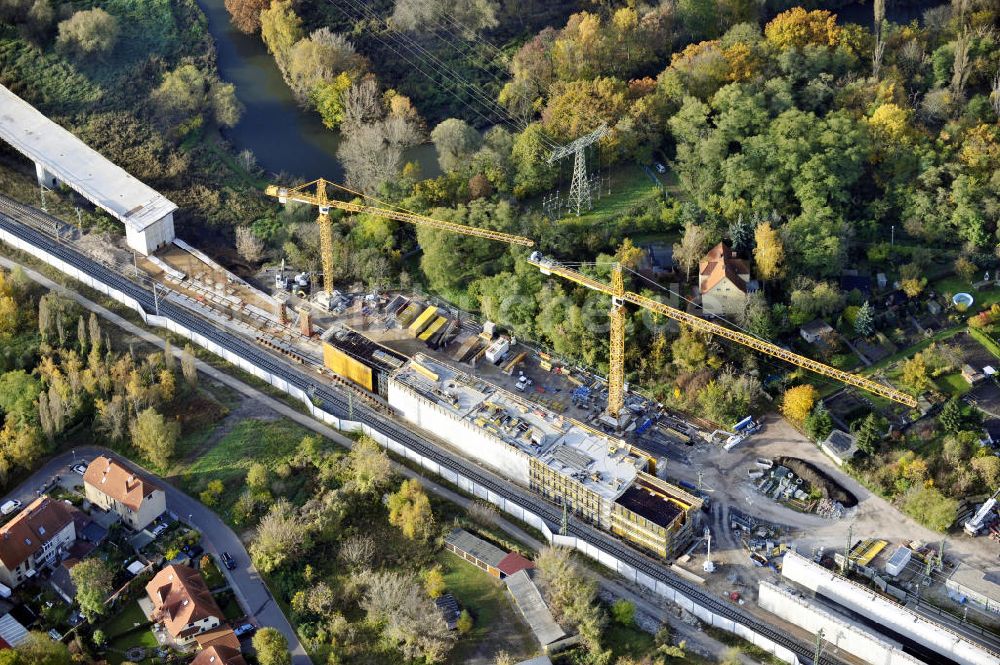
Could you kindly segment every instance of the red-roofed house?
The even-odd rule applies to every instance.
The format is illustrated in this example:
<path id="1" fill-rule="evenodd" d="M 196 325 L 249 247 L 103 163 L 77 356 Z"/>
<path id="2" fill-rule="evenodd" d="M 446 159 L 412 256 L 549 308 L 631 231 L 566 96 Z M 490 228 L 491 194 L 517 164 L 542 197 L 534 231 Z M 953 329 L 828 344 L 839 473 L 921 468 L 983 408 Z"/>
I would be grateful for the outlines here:
<path id="1" fill-rule="evenodd" d="M 114 512 L 120 516 L 127 526 L 135 530 L 141 530 L 166 511 L 165 494 L 160 488 L 146 480 L 124 465 L 107 457 L 99 456 L 90 463 L 84 474 L 85 496 L 94 504 L 107 511 Z"/>
<path id="2" fill-rule="evenodd" d="M 67 504 L 42 496 L 34 501 L 9 522 L 0 528 L 0 581 L 13 588 L 34 575 L 41 568 L 58 563 L 77 537 L 72 512 Z"/>
<path id="3" fill-rule="evenodd" d="M 167 631 L 175 641 L 182 643 L 192 640 L 195 636 L 219 626 L 223 615 L 199 572 L 186 566 L 170 565 L 159 571 L 146 586 L 146 591 L 153 604 L 153 620 L 163 623 Z"/>
<path id="4" fill-rule="evenodd" d="M 735 253 L 724 243 L 720 242 L 708 252 L 699 264 L 699 291 L 701 295 L 703 311 L 708 314 L 730 317 L 740 315 L 744 312 L 750 280 L 750 271 L 745 261 L 736 257 Z"/>

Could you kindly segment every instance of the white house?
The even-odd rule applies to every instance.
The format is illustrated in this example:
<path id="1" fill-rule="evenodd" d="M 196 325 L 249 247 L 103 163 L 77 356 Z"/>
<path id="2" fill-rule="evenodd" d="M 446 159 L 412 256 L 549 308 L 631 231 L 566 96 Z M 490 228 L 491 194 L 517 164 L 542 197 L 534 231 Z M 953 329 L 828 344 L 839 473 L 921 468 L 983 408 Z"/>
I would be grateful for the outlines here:
<path id="1" fill-rule="evenodd" d="M 183 643 L 192 641 L 196 636 L 219 626 L 224 616 L 198 570 L 185 566 L 169 565 L 159 571 L 146 586 L 146 592 L 153 604 L 152 618 L 156 621 L 161 622 L 174 640 Z"/>
<path id="2" fill-rule="evenodd" d="M 727 246 L 721 242 L 708 252 L 699 264 L 699 292 L 701 296 L 703 311 L 708 314 L 730 317 L 739 316 L 744 312 L 748 293 L 753 290 L 751 286 L 749 269 L 745 261 L 736 257 L 735 253 Z"/>
<path id="3" fill-rule="evenodd" d="M 99 456 L 90 463 L 84 474 L 85 496 L 94 504 L 107 511 L 117 513 L 127 525 L 134 530 L 141 530 L 166 511 L 166 502 L 163 490 L 143 478 L 126 466 L 107 457 Z"/>

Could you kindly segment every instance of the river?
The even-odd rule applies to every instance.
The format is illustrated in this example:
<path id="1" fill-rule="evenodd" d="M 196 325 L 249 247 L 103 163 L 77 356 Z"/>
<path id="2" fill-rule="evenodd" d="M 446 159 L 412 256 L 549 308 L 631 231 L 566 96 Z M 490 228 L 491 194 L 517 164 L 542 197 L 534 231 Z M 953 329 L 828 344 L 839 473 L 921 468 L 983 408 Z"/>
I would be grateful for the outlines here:
<path id="1" fill-rule="evenodd" d="M 261 167 L 272 173 L 284 173 L 308 179 L 323 177 L 335 181 L 343 181 L 343 169 L 336 156 L 341 134 L 324 127 L 317 113 L 300 108 L 258 35 L 244 35 L 233 27 L 223 0 L 197 0 L 207 17 L 209 30 L 216 44 L 218 70 L 222 79 L 235 85 L 237 96 L 246 109 L 236 127 L 225 130 L 224 135 L 239 150 L 250 149 Z M 436 176 L 439 170 L 433 145 L 425 144 L 406 151 L 405 160 L 419 162 L 423 176 Z"/>

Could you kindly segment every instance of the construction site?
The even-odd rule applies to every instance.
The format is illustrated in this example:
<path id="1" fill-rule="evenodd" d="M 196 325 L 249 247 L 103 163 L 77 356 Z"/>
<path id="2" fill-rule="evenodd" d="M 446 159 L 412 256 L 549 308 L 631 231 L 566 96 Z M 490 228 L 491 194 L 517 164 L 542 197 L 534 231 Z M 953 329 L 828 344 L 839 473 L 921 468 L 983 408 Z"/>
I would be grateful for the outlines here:
<path id="1" fill-rule="evenodd" d="M 625 384 L 626 307 L 643 309 L 914 409 L 925 405 L 885 383 L 839 370 L 760 339 L 627 290 L 621 265 L 612 265 L 608 284 L 535 250 L 526 261 L 541 271 L 608 296 L 610 327 L 608 377 L 518 339 L 493 322 L 483 321 L 442 301 L 414 293 L 337 290 L 322 274 L 333 274 L 329 211 L 335 208 L 533 249 L 532 239 L 442 221 L 404 211 L 361 203 L 356 193 L 320 179 L 297 188 L 269 187 L 266 193 L 279 201 L 317 207 L 324 272 L 316 275 L 281 264 L 245 280 L 174 234 L 165 217 L 153 241 L 89 236 L 70 223 L 54 221 L 10 200 L 4 208 L 120 275 L 151 286 L 155 311 L 165 302 L 185 308 L 230 335 L 245 340 L 346 394 L 348 421 L 360 405 L 387 420 L 400 421 L 458 457 L 484 467 L 555 506 L 562 515 L 562 536 L 572 517 L 612 535 L 659 562 L 671 560 L 671 569 L 685 579 L 737 604 L 759 592 L 743 575 L 761 582 L 796 558 L 794 550 L 814 549 L 816 562 L 834 568 L 838 563 L 819 544 L 845 538 L 832 522 L 861 513 L 862 508 L 822 496 L 817 480 L 779 455 L 761 458 L 737 446 L 761 426 L 743 421 L 730 430 L 714 430 L 710 423 L 676 414 Z M 883 534 L 871 525 L 869 537 L 854 540 L 849 529 L 841 570 L 866 578 L 881 591 L 904 602 L 928 587 L 935 570 L 946 598 L 988 616 L 996 613 L 995 583 L 970 571 L 946 570 L 940 548 L 934 556 L 923 543 Z M 972 643 L 973 658 L 1000 652 L 995 636 L 960 627 L 961 639 Z M 970 535 L 991 529 L 996 517 L 996 496 L 970 518 Z M 64 172 L 50 163 L 38 171 L 40 181 Z M 803 513 L 800 521 L 786 525 L 790 511 L 778 499 Z M 803 579 L 826 575 L 808 567 Z M 752 505 L 760 520 L 741 511 Z M 930 613 L 918 600 L 912 611 Z M 939 622 L 954 622 L 952 608 Z M 172 205 L 156 199 L 157 212 Z M 780 447 L 779 435 L 765 444 Z M 718 565 L 729 574 L 712 576 Z"/>

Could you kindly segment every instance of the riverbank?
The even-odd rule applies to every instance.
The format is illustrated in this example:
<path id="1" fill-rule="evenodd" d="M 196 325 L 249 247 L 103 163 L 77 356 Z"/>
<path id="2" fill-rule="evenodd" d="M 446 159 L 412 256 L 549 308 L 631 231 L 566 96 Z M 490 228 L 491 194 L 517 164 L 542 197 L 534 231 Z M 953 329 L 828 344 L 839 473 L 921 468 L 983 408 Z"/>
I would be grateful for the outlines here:
<path id="1" fill-rule="evenodd" d="M 310 179 L 321 177 L 336 181 L 343 181 L 343 169 L 336 155 L 340 140 L 340 133 L 325 128 L 317 114 L 298 105 L 259 35 L 245 35 L 234 28 L 223 0 L 198 0 L 198 4 L 207 19 L 209 32 L 215 43 L 216 63 L 222 79 L 235 85 L 237 97 L 246 108 L 237 126 L 222 132 L 237 152 L 250 149 L 260 166 L 268 173 Z M 418 163 L 424 177 L 435 177 L 439 172 L 434 147 L 429 143 L 407 150 L 404 160 Z"/>

